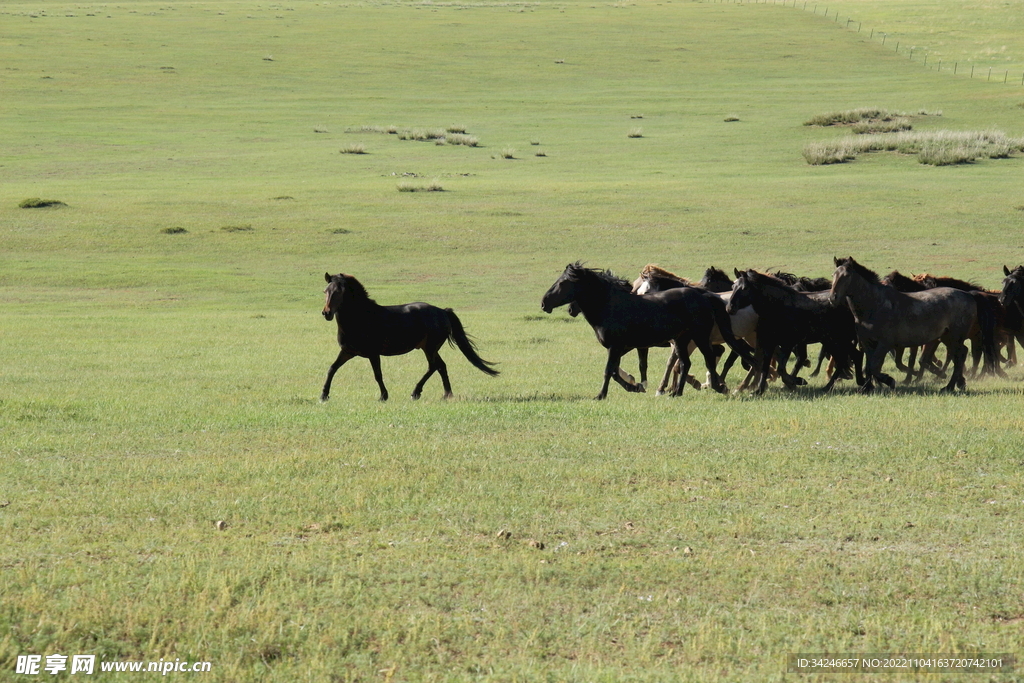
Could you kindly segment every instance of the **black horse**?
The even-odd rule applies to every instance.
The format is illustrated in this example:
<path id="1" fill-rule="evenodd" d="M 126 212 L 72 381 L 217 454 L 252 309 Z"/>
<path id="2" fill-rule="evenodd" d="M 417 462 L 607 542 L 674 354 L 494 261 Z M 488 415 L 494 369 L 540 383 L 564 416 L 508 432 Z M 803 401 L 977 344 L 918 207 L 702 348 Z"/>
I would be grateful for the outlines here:
<path id="1" fill-rule="evenodd" d="M 831 390 L 838 379 L 850 376 L 851 365 L 856 371 L 859 384 L 861 380 L 860 362 L 853 316 L 849 309 L 832 307 L 828 292 L 801 292 L 774 276 L 751 270 L 743 272 L 736 270 L 737 277 L 728 306 L 730 312 L 751 304 L 758 315 L 757 335 L 758 345 L 756 357 L 760 363 L 754 367 L 761 373 L 755 393 L 761 393 L 765 390 L 772 357 L 777 356 L 777 369 L 786 386 L 790 388 L 807 383 L 796 375 L 806 358 L 806 344 L 821 342 L 824 351 L 831 356 L 836 366 L 824 390 Z M 791 375 L 785 370 L 789 355 L 795 351 L 798 360 Z"/>
<path id="2" fill-rule="evenodd" d="M 724 271 L 714 266 L 711 266 L 706 269 L 704 274 L 698 285 L 712 292 L 719 293 L 731 292 L 733 281 Z"/>
<path id="3" fill-rule="evenodd" d="M 451 309 L 442 309 L 422 302 L 383 307 L 370 298 L 365 289 L 355 277 L 343 274 L 333 275 L 326 273 L 325 305 L 322 312 L 326 320 L 337 319 L 340 353 L 329 369 L 321 396 L 322 403 L 328 401 L 331 384 L 336 371 L 351 358 L 358 356 L 369 358 L 380 392 L 380 401 L 387 401 L 388 393 L 382 378 L 380 357 L 406 354 L 414 349 L 423 349 L 428 362 L 428 371 L 417 384 L 412 394 L 412 399 L 418 399 L 426 382 L 435 371 L 440 374 L 444 388 L 444 398 L 450 398 L 452 393 L 446 365 L 439 355 L 439 349 L 446 341 L 457 346 L 474 366 L 492 377 L 499 374 L 491 363 L 480 358 L 459 319 Z"/>
<path id="4" fill-rule="evenodd" d="M 1004 265 L 1003 271 L 1005 275 L 999 296 L 999 301 L 1003 307 L 1005 316 L 1004 327 L 1010 337 L 1007 344 L 1008 348 L 1008 355 L 1011 360 L 1008 364 L 1016 364 L 1016 354 L 1014 348 L 1014 340 L 1024 348 L 1024 265 L 1020 265 L 1011 270 Z"/>
<path id="5" fill-rule="evenodd" d="M 628 391 L 637 391 L 636 387 L 625 382 L 617 372 L 622 355 L 632 349 L 647 348 L 669 342 L 679 351 L 684 375 L 689 372 L 690 362 L 685 350 L 692 340 L 704 355 L 713 388 L 720 392 L 725 390 L 715 370 L 715 356 L 709 339 L 716 322 L 726 342 L 737 349 L 723 301 L 711 294 L 698 288 L 681 288 L 644 296 L 631 294 L 629 283 L 605 271 L 585 267 L 578 262 L 569 265 L 542 298 L 541 307 L 547 314 L 559 306 L 575 302 L 593 328 L 599 341 L 609 352 L 602 388 L 596 399 L 606 398 L 610 379 L 614 379 Z M 679 385 L 673 395 L 679 395 L 683 387 Z M 740 349 L 743 355 L 750 357 L 745 350 Z"/>

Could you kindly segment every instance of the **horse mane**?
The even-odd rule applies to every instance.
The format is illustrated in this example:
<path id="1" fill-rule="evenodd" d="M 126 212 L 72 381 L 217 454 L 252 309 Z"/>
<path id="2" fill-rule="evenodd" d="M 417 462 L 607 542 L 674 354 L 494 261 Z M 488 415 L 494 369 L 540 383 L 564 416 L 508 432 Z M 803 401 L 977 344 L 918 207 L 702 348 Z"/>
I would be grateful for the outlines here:
<path id="1" fill-rule="evenodd" d="M 728 276 L 726 272 L 714 266 L 710 266 L 705 271 L 702 282 L 711 282 L 716 280 L 720 280 L 724 282 L 732 282 L 733 279 Z"/>
<path id="2" fill-rule="evenodd" d="M 566 270 L 571 280 L 579 281 L 582 278 L 592 277 L 604 282 L 614 287 L 628 291 L 632 291 L 632 283 L 624 279 L 614 275 L 610 270 L 605 270 L 587 267 L 580 261 L 568 265 Z"/>
<path id="3" fill-rule="evenodd" d="M 783 271 L 777 271 L 773 272 L 769 271 L 768 274 L 790 285 L 796 285 L 800 278 L 794 274 Z"/>
<path id="4" fill-rule="evenodd" d="M 897 270 L 894 270 L 883 278 L 881 282 L 885 285 L 890 286 L 902 292 L 924 291 L 925 286 L 915 278 L 911 278 L 901 273 Z"/>
<path id="5" fill-rule="evenodd" d="M 795 288 L 798 291 L 806 292 L 823 291 L 831 287 L 831 282 L 824 278 L 811 278 L 803 276 L 798 276 L 794 274 L 782 271 L 777 271 L 770 274 Z"/>
<path id="6" fill-rule="evenodd" d="M 358 299 L 373 304 L 377 303 L 371 298 L 370 298 L 365 288 L 354 276 L 343 274 L 338 274 L 337 278 L 344 280 L 345 286 L 345 292 L 352 295 Z"/>
<path id="7" fill-rule="evenodd" d="M 928 288 L 941 287 L 949 287 L 965 291 L 984 291 L 984 288 L 972 282 L 957 279 L 950 277 L 935 276 L 928 273 L 913 275 L 913 280 L 920 283 Z"/>
<path id="8" fill-rule="evenodd" d="M 673 280 L 688 286 L 694 286 L 692 282 L 686 278 L 676 274 L 655 264 L 648 264 L 641 270 L 641 277 L 647 278 L 656 277 L 664 278 Z"/>
<path id="9" fill-rule="evenodd" d="M 877 273 L 862 265 L 855 261 L 852 256 L 837 261 L 837 266 L 845 266 L 865 279 L 872 284 L 881 284 L 881 281 Z"/>
<path id="10" fill-rule="evenodd" d="M 785 280 L 772 273 L 764 273 L 753 270 L 747 270 L 745 273 L 748 279 L 759 281 L 759 284 L 765 284 L 777 287 L 795 293 L 800 292 L 796 287 Z"/>

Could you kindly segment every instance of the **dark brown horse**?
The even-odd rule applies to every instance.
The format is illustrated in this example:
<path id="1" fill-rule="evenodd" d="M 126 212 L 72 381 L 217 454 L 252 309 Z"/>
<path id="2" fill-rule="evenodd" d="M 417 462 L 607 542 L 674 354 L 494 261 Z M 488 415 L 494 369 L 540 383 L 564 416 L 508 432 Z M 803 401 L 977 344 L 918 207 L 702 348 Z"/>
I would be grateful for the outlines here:
<path id="1" fill-rule="evenodd" d="M 834 260 L 836 266 L 831 289 L 831 300 L 834 305 L 844 305 L 848 302 L 856 320 L 858 337 L 866 355 L 866 381 L 861 391 L 871 392 L 875 378 L 893 388 L 895 381 L 881 371 L 886 354 L 896 347 L 925 346 L 938 339 L 945 345 L 954 365 L 952 376 L 943 391 L 965 389 L 964 364 L 967 354 L 965 342 L 974 326 L 979 323 L 979 304 L 971 294 L 950 288 L 941 287 L 920 292 L 904 293 L 882 284 L 877 274 L 850 258 Z M 993 350 L 994 321 L 986 314 L 981 326 L 989 352 Z M 921 362 L 931 362 L 927 352 Z"/>
<path id="2" fill-rule="evenodd" d="M 428 361 L 428 371 L 417 384 L 412 394 L 412 399 L 418 399 L 426 382 L 435 371 L 440 374 L 444 388 L 444 398 L 451 398 L 452 392 L 446 366 L 438 351 L 446 341 L 458 347 L 474 366 L 491 376 L 499 374 L 491 363 L 480 358 L 459 319 L 451 309 L 443 309 L 421 302 L 391 306 L 381 306 L 369 297 L 365 289 L 355 277 L 343 274 L 333 275 L 326 273 L 325 305 L 322 312 L 326 320 L 337 319 L 338 339 L 341 350 L 328 372 L 321 396 L 322 403 L 328 400 L 332 381 L 337 370 L 350 359 L 357 356 L 368 358 L 380 390 L 380 401 L 387 401 L 388 393 L 382 378 L 380 357 L 406 354 L 415 349 L 422 349 Z"/>

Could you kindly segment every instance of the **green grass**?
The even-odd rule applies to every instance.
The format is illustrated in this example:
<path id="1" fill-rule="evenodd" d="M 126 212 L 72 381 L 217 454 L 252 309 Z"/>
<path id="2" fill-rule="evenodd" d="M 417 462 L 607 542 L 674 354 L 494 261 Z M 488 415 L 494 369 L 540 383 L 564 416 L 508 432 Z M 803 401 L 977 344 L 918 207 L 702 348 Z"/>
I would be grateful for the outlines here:
<path id="1" fill-rule="evenodd" d="M 900 155 L 866 155 L 853 164 L 810 167 L 801 154 L 806 145 L 846 134 L 802 125 L 817 113 L 869 107 L 943 115 L 914 118 L 915 132 L 1000 130 L 1020 138 L 1023 88 L 931 70 L 828 18 L 782 5 L 672 2 L 641 4 L 146 2 L 114 4 L 6 3 L 1 7 L 4 146 L 0 192 L 0 536 L 0 671 L 12 672 L 18 654 L 95 654 L 105 659 L 212 661 L 211 681 L 332 681 L 753 681 L 782 680 L 790 652 L 1017 652 L 1024 617 L 1021 511 L 1022 370 L 1003 380 L 970 381 L 967 396 L 939 396 L 935 383 L 862 398 L 845 381 L 835 397 L 773 388 L 761 399 L 686 390 L 680 400 L 613 392 L 596 403 L 604 355 L 584 320 L 539 312 L 540 297 L 568 262 L 580 259 L 629 277 L 650 261 L 695 278 L 710 264 L 830 275 L 833 256 L 852 254 L 871 268 L 956 275 L 993 287 L 1021 259 L 1022 157 L 935 168 Z M 316 401 L 328 365 L 337 353 L 336 329 L 320 317 L 324 271 L 354 273 L 381 304 L 421 300 L 453 308 L 503 375 L 489 379 L 446 348 L 456 399 L 444 403 L 436 377 L 418 403 L 407 398 L 426 365 L 416 353 L 382 363 L 392 400 L 381 405 L 368 363 L 354 359 L 339 372 L 327 405 Z M 1018 0 L 968 13 L 964 3 L 845 1 L 831 9 L 977 64 L 1024 65 Z M 399 140 L 413 131 L 475 138 L 477 146 Z M 446 192 L 397 193 L 396 184 L 436 178 Z M 22 211 L 25 197 L 61 197 L 60 210 Z M 545 157 L 500 155 L 542 140 Z M 373 155 L 339 155 L 348 144 L 372 146 Z M 626 138 L 641 111 L 645 140 Z"/>

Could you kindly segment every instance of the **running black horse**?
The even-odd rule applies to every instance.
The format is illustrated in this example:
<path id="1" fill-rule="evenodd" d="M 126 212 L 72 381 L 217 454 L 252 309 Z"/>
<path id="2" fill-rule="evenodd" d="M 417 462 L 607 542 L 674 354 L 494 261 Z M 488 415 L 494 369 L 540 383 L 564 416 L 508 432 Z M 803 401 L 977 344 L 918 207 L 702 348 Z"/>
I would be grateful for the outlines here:
<path id="1" fill-rule="evenodd" d="M 321 396 L 321 402 L 327 402 L 334 375 L 344 363 L 356 356 L 368 358 L 380 390 L 380 401 L 387 401 L 388 393 L 382 378 L 380 357 L 406 354 L 414 349 L 422 349 L 428 361 L 428 371 L 417 384 L 412 394 L 412 399 L 418 399 L 426 382 L 435 371 L 440 374 L 444 388 L 444 398 L 451 398 L 452 392 L 446 366 L 439 354 L 439 349 L 446 341 L 458 347 L 473 365 L 488 375 L 499 375 L 491 363 L 480 358 L 459 319 L 451 309 L 443 309 L 421 302 L 391 306 L 381 306 L 369 297 L 364 287 L 351 275 L 326 273 L 325 305 L 322 312 L 327 321 L 337 319 L 340 353 L 329 369 Z"/>
<path id="2" fill-rule="evenodd" d="M 689 370 L 690 362 L 685 350 L 692 340 L 703 353 L 714 390 L 725 392 L 715 368 L 715 356 L 709 339 L 716 322 L 725 341 L 749 358 L 749 353 L 737 346 L 723 302 L 712 294 L 698 288 L 681 288 L 644 296 L 632 294 L 627 283 L 609 272 L 585 267 L 578 262 L 569 265 L 542 298 L 541 307 L 547 313 L 560 306 L 575 302 L 593 328 L 599 341 L 609 352 L 602 388 L 596 399 L 606 398 L 610 379 L 614 379 L 628 391 L 637 391 L 636 387 L 625 382 L 617 372 L 622 355 L 632 349 L 647 348 L 669 342 L 684 353 L 679 354 L 685 375 Z M 673 395 L 679 395 L 682 390 L 681 382 Z"/>
<path id="3" fill-rule="evenodd" d="M 831 306 L 828 292 L 801 292 L 777 277 L 752 270 L 738 271 L 728 308 L 729 312 L 750 304 L 758 314 L 757 335 L 758 345 L 756 356 L 759 362 L 754 368 L 761 374 L 755 393 L 763 393 L 766 387 L 772 357 L 777 355 L 777 369 L 786 386 L 790 388 L 807 383 L 796 375 L 806 359 L 806 344 L 820 342 L 837 367 L 823 390 L 830 391 L 838 379 L 850 376 L 852 370 L 856 370 L 858 382 L 861 382 L 860 361 L 853 315 L 847 307 L 839 308 Z M 789 355 L 795 351 L 798 360 L 791 375 L 785 370 Z"/>

